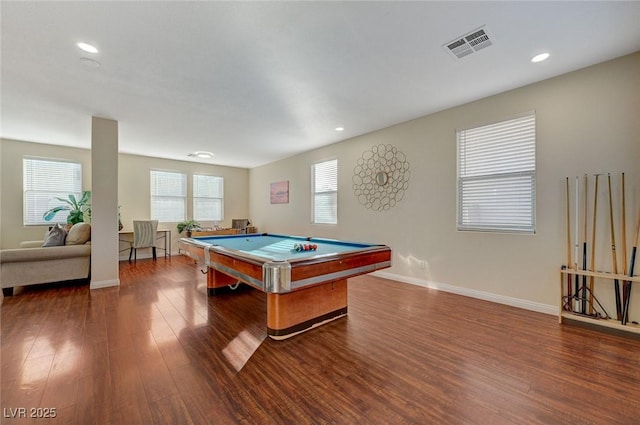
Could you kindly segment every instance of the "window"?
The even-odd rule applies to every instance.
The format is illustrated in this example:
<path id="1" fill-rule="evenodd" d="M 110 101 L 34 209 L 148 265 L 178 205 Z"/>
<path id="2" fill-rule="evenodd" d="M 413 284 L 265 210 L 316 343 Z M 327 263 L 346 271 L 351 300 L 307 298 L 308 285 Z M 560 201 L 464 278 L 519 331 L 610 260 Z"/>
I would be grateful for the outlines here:
<path id="1" fill-rule="evenodd" d="M 193 218 L 197 221 L 219 221 L 223 220 L 223 195 L 224 179 L 221 177 L 193 174 Z"/>
<path id="2" fill-rule="evenodd" d="M 156 219 L 162 222 L 179 222 L 186 220 L 186 174 L 178 172 L 163 171 L 151 170 L 151 219 Z"/>
<path id="3" fill-rule="evenodd" d="M 318 224 L 337 224 L 337 159 L 313 164 L 313 215 L 312 222 Z"/>
<path id="4" fill-rule="evenodd" d="M 535 115 L 531 114 L 523 117 L 462 131 L 457 131 L 458 157 L 458 200 L 457 223 L 458 230 L 502 231 L 526 233 L 535 233 Z"/>
<path id="5" fill-rule="evenodd" d="M 23 158 L 23 200 L 24 204 L 23 211 L 23 225 L 40 225 L 54 223 L 66 223 L 68 211 L 59 211 L 50 223 L 44 220 L 43 215 L 48 210 L 57 206 L 63 206 L 68 205 L 55 198 L 62 198 L 67 199 L 71 193 L 79 200 L 82 195 L 82 168 L 80 163 L 62 160 L 27 158 Z"/>

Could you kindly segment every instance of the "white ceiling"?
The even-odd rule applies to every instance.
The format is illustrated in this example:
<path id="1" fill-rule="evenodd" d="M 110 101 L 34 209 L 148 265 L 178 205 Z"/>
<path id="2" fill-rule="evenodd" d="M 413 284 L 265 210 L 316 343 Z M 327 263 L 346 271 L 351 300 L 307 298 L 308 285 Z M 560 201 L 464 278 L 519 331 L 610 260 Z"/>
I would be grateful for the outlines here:
<path id="1" fill-rule="evenodd" d="M 250 168 L 551 77 L 640 50 L 640 2 L 506 2 L 52 2 L 1 2 L 1 137 L 70 146 L 89 148 L 91 115 L 118 120 L 120 152 L 191 161 L 187 154 L 199 150 L 215 152 L 214 159 L 199 162 Z M 494 45 L 462 59 L 454 59 L 442 45 L 484 25 L 493 37 Z M 78 41 L 93 43 L 100 51 L 96 54 L 84 53 L 75 46 Z M 549 60 L 535 65 L 529 61 L 533 55 L 546 51 L 552 54 Z M 90 58 L 100 63 L 99 67 L 88 66 L 81 58 Z M 344 132 L 334 131 L 337 126 L 344 126 Z"/>

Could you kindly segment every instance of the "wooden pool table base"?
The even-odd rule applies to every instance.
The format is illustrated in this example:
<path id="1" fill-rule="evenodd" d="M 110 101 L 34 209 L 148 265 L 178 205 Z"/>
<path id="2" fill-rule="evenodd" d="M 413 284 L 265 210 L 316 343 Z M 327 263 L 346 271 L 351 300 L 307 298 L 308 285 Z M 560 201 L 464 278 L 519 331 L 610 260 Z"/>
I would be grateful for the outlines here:
<path id="1" fill-rule="evenodd" d="M 267 333 L 270 338 L 277 340 L 283 340 L 333 321 L 347 315 L 348 310 L 347 301 L 347 280 L 328 283 L 287 294 L 267 294 Z M 208 295 L 213 296 L 231 293 L 235 291 L 255 289 L 241 281 L 239 284 L 213 288 L 207 288 Z"/>
<path id="2" fill-rule="evenodd" d="M 267 294 L 267 335 L 273 339 L 285 339 L 305 331 L 309 330 L 346 315 L 348 302 L 347 297 L 347 280 L 343 279 L 314 286 L 283 294 L 277 294 L 271 293 Z"/>
<path id="3" fill-rule="evenodd" d="M 347 279 L 342 279 L 316 285 L 286 293 L 267 293 L 267 335 L 273 339 L 282 340 L 347 315 L 348 298 L 347 293 Z M 209 267 L 207 279 L 208 286 L 207 290 L 209 295 L 218 295 L 232 291 L 232 287 L 238 284 L 238 279 Z"/>
<path id="4" fill-rule="evenodd" d="M 330 322 L 346 316 L 347 314 L 347 307 L 334 311 L 299 324 L 285 329 L 277 329 L 267 328 L 267 333 L 269 337 L 275 340 L 283 340 L 323 325 Z"/>

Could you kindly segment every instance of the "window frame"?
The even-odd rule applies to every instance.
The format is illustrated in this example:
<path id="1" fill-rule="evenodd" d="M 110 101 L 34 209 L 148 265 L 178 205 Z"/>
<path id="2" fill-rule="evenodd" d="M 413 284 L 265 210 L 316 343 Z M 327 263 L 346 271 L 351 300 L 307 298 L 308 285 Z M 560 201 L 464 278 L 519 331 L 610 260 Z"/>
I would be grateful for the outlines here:
<path id="1" fill-rule="evenodd" d="M 219 176 L 199 173 L 192 173 L 192 201 L 193 219 L 196 221 L 206 221 L 219 222 L 224 220 L 224 186 L 225 180 L 223 176 Z M 203 177 L 218 179 L 221 181 L 221 197 L 205 196 L 196 196 L 196 178 Z M 220 200 L 220 218 L 201 218 L 196 215 L 198 210 L 195 203 L 200 199 L 216 199 Z"/>
<path id="2" fill-rule="evenodd" d="M 337 158 L 333 158 L 316 162 L 312 164 L 311 169 L 311 223 L 319 225 L 338 225 L 338 198 L 339 184 L 338 180 L 339 176 L 339 163 Z M 335 162 L 335 190 L 328 190 L 316 191 L 316 181 L 318 177 L 317 172 L 317 166 Z M 334 206 L 335 212 L 335 221 L 318 221 L 317 198 L 320 195 L 326 195 L 329 194 L 335 194 L 335 202 Z"/>
<path id="3" fill-rule="evenodd" d="M 150 219 L 155 220 L 157 219 L 160 223 L 169 223 L 185 221 L 187 218 L 187 199 L 188 195 L 187 178 L 187 173 L 182 171 L 161 169 L 150 169 L 149 173 L 150 183 Z M 184 192 L 184 196 L 168 195 L 158 195 L 154 194 L 154 180 L 153 173 L 161 173 L 174 174 L 182 176 L 182 184 Z M 154 205 L 154 198 L 175 199 L 181 199 L 183 204 L 183 217 L 170 220 L 166 220 L 165 217 L 161 217 L 155 214 Z"/>
<path id="4" fill-rule="evenodd" d="M 503 120 L 456 130 L 456 186 L 457 192 L 456 227 L 458 231 L 473 231 L 503 233 L 536 234 L 536 175 L 537 127 L 535 111 L 530 111 Z M 494 155 L 488 154 L 486 150 L 469 161 L 468 144 L 474 142 L 483 143 L 482 140 L 464 140 L 468 131 L 480 134 L 477 138 L 489 137 L 489 133 L 500 131 L 496 136 L 491 136 L 491 141 L 497 149 L 497 138 L 502 137 L 506 138 L 510 148 L 525 153 L 500 162 L 497 158 L 507 150 L 501 145 Z M 499 213 L 491 212 L 483 218 L 471 219 L 470 192 L 474 190 L 480 208 L 484 207 L 497 209 L 501 212 L 507 211 L 507 207 L 511 208 L 511 212 L 516 213 L 526 205 L 526 209 L 520 216 L 526 220 L 518 220 L 517 216 L 506 217 L 502 223 L 491 222 L 498 219 Z M 480 164 L 480 157 L 486 158 L 487 168 L 492 170 L 483 173 L 478 171 L 479 167 L 475 167 L 475 175 L 470 176 L 461 170 L 463 162 L 472 164 L 467 168 L 474 169 L 473 162 Z M 482 190 L 488 193 L 489 189 L 506 197 L 510 196 L 509 201 L 502 203 L 500 197 L 491 197 L 482 194 Z M 512 137 L 506 136 L 510 125 L 523 127 Z M 502 167 L 496 172 L 496 164 Z M 461 151 L 466 152 L 463 160 Z"/>
<path id="5" fill-rule="evenodd" d="M 46 221 L 43 217 L 44 213 L 54 207 L 68 205 L 65 203 L 57 200 L 54 198 L 66 198 L 72 193 L 79 201 L 83 193 L 82 183 L 83 179 L 82 163 L 78 160 L 29 156 L 23 156 L 22 166 L 23 210 L 23 224 L 25 227 L 32 226 L 37 226 L 50 225 L 58 223 L 63 224 L 67 224 L 68 211 L 61 211 L 57 213 L 54 220 Z M 30 161 L 38 161 L 42 162 L 66 164 L 72 166 L 67 172 L 76 174 L 72 180 L 74 187 L 69 190 L 59 190 L 27 189 L 28 182 L 27 165 Z M 37 200 L 29 201 L 29 196 L 26 192 L 48 193 L 49 195 L 47 208 L 40 211 L 34 211 L 28 206 L 32 203 L 37 203 Z M 49 177 L 46 181 L 51 182 L 51 173 L 45 173 Z M 69 182 L 66 178 L 62 181 Z M 54 186 L 60 186 L 57 182 Z M 39 220 L 34 219 L 39 216 Z"/>

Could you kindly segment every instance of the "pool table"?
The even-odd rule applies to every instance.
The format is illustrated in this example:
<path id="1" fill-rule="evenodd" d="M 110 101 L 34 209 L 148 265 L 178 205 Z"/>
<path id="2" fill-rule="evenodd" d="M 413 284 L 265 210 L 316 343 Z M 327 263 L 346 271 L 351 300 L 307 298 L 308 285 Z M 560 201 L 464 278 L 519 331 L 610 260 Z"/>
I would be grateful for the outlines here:
<path id="1" fill-rule="evenodd" d="M 284 339 L 347 315 L 347 278 L 391 267 L 391 248 L 385 245 L 350 242 L 328 239 L 263 233 L 205 237 L 182 238 L 179 242 L 181 252 L 207 267 L 207 288 L 210 296 L 236 287 L 238 283 L 243 283 L 267 293 L 267 334 L 274 339 Z M 295 245 L 310 245 L 316 249 L 296 251 Z"/>

